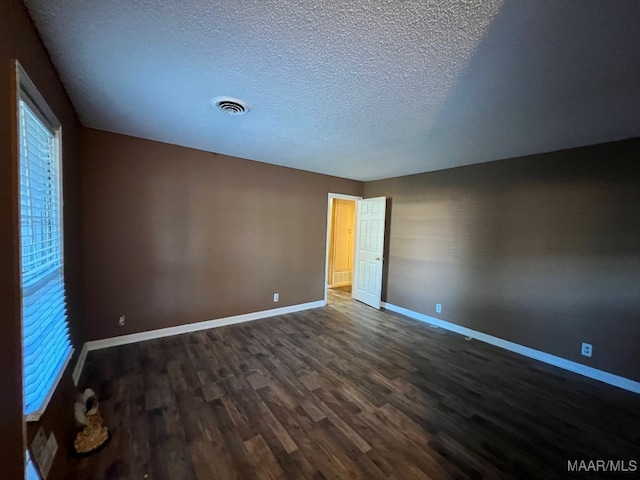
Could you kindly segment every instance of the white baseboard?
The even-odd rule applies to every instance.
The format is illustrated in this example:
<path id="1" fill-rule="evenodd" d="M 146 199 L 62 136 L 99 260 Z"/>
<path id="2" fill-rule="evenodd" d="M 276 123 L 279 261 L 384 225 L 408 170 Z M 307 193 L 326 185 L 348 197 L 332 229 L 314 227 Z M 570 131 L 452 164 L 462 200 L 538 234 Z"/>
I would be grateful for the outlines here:
<path id="1" fill-rule="evenodd" d="M 87 342 L 85 345 L 88 351 L 96 350 L 154 339 L 171 336 L 230 325 L 306 310 L 325 306 L 328 303 L 324 300 L 318 301 L 284 307 L 228 317 L 193 323 L 184 325 L 159 329 Z"/>
<path id="2" fill-rule="evenodd" d="M 81 349 L 77 360 L 72 373 L 72 378 L 75 386 L 77 387 L 85 363 L 88 350 L 88 346 L 87 343 L 84 343 Z"/>
<path id="3" fill-rule="evenodd" d="M 640 382 L 636 381 L 600 370 L 512 342 L 477 331 L 433 317 L 385 302 L 380 302 L 383 308 L 432 325 L 502 348 L 581 375 L 636 393 L 640 393 Z"/>

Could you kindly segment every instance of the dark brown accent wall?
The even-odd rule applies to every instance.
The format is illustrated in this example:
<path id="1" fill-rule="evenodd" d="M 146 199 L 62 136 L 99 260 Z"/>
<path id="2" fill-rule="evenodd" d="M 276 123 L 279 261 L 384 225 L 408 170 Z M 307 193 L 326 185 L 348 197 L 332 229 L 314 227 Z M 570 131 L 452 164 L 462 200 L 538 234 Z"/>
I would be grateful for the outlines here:
<path id="1" fill-rule="evenodd" d="M 327 201 L 329 192 L 362 195 L 362 183 L 90 129 L 83 133 L 85 258 L 85 298 L 88 338 L 93 340 L 322 300 L 324 296 Z M 126 315 L 126 326 L 118 326 L 119 315 Z M 272 295 L 280 293 L 280 301 L 274 304 Z"/>
<path id="2" fill-rule="evenodd" d="M 367 183 L 364 190 L 367 197 L 386 196 L 391 198 L 386 291 L 383 299 L 390 303 L 638 381 L 640 377 L 640 139 L 624 141 L 568 150 Z M 583 357 L 580 352 L 582 342 L 593 343 L 593 358 Z M 444 305 L 441 315 L 435 312 L 436 302 Z"/>
<path id="3" fill-rule="evenodd" d="M 3 479 L 23 479 L 23 439 L 21 364 L 21 332 L 19 311 L 18 254 L 18 223 L 16 201 L 16 156 L 14 152 L 12 117 L 15 113 L 11 92 L 12 79 L 15 75 L 14 60 L 17 58 L 63 125 L 65 254 L 68 303 L 72 340 L 77 350 L 82 344 L 84 336 L 80 320 L 82 316 L 82 249 L 80 204 L 79 149 L 80 124 L 46 51 L 20 0 L 5 0 L 0 3 L 0 383 L 2 390 L 0 397 L 0 462 Z M 42 420 L 47 433 L 54 431 L 59 442 L 61 451 L 66 450 L 73 427 L 73 405 L 64 400 L 73 397 L 73 386 L 69 373 L 75 364 L 73 360 Z M 58 463 L 64 461 L 64 452 L 55 458 Z M 41 424 L 29 424 L 30 433 Z"/>

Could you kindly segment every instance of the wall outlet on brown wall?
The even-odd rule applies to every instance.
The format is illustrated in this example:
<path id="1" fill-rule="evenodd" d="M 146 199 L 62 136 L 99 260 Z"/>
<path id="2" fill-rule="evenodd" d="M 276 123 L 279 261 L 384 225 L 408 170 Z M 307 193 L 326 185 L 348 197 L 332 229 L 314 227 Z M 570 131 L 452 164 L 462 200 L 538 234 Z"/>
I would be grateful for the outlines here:
<path id="1" fill-rule="evenodd" d="M 119 318 L 118 322 L 119 326 L 124 326 L 125 324 L 125 319 L 126 321 L 125 315 L 121 315 Z"/>

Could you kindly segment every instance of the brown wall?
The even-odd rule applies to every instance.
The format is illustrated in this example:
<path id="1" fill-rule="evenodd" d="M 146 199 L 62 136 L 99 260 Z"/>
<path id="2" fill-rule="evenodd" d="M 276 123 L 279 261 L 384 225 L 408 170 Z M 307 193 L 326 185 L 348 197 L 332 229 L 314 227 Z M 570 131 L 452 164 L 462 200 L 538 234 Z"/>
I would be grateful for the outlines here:
<path id="1" fill-rule="evenodd" d="M 384 301 L 635 380 L 640 380 L 640 141 L 636 139 L 380 181 L 365 184 L 365 196 L 390 196 L 391 210 Z M 593 343 L 593 358 L 582 357 L 580 353 L 581 342 Z M 443 304 L 442 314 L 435 313 L 435 303 Z"/>
<path id="2" fill-rule="evenodd" d="M 362 195 L 363 183 L 290 169 L 86 128 L 83 135 L 85 256 L 85 298 L 88 338 L 92 340 L 321 300 L 324 295 L 327 201 L 329 192 Z M 125 314 L 126 326 L 118 326 L 118 316 Z M 275 291 L 281 295 L 279 303 L 272 302 Z"/>
<path id="3" fill-rule="evenodd" d="M 20 0 L 5 0 L 0 3 L 0 383 L 2 390 L 0 397 L 0 464 L 2 468 L 2 479 L 23 479 L 23 456 L 21 362 L 21 333 L 18 297 L 18 285 L 17 209 L 15 201 L 16 157 L 12 152 L 13 132 L 11 125 L 14 112 L 10 91 L 11 79 L 14 74 L 13 60 L 18 59 L 63 125 L 66 279 L 69 302 L 69 312 L 73 343 L 77 346 L 82 345 L 83 335 L 80 319 L 82 314 L 82 250 L 80 205 L 79 150 L 80 125 L 43 45 Z M 72 397 L 73 386 L 70 379 L 70 372 L 74 365 L 73 360 L 43 419 L 47 434 L 53 429 L 63 450 L 70 433 L 68 428 L 73 418 L 72 405 L 66 405 L 62 399 Z M 60 462 L 64 455 L 58 454 L 55 462 Z"/>

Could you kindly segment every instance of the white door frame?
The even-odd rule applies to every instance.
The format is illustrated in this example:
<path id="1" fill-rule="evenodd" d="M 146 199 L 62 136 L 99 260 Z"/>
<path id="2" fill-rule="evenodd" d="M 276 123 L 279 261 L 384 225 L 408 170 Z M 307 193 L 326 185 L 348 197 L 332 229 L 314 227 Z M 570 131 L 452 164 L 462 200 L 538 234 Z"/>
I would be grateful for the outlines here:
<path id="1" fill-rule="evenodd" d="M 328 284 L 329 262 L 331 224 L 332 203 L 333 199 L 340 199 L 356 201 L 364 199 L 362 198 L 364 197 L 351 195 L 334 193 L 328 193 L 327 214 L 327 225 L 326 242 L 325 265 L 324 294 L 324 304 L 327 305 L 328 291 Z M 354 243 L 354 254 L 355 252 L 355 241 Z M 355 233 L 355 223 L 354 225 L 354 235 Z"/>

